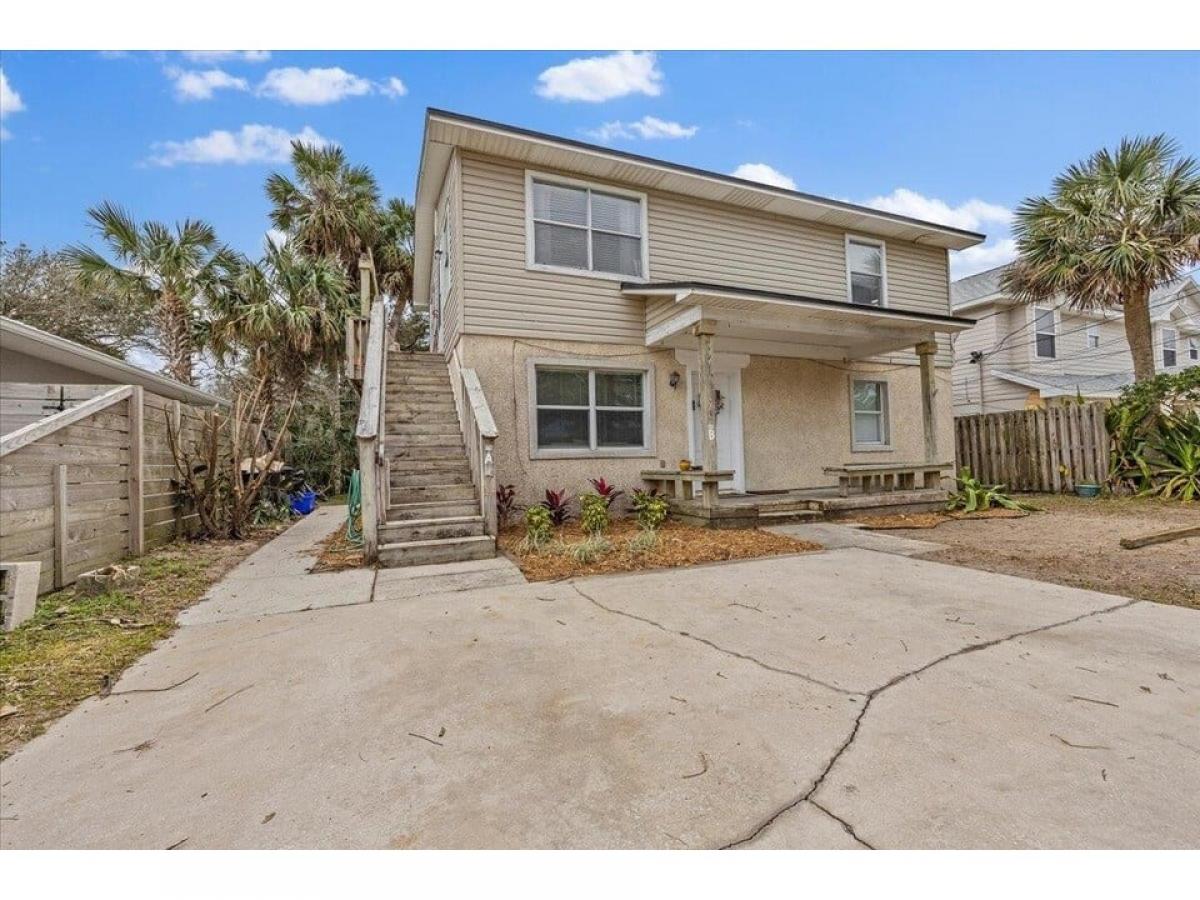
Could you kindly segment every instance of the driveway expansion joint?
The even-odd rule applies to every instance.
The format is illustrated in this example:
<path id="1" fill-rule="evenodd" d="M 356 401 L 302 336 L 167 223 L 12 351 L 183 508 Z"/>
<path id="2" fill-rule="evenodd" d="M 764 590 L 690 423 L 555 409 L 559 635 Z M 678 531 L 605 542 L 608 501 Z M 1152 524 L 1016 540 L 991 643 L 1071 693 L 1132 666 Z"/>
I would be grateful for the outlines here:
<path id="1" fill-rule="evenodd" d="M 989 648 L 1011 641 L 1121 610 L 1142 602 L 1134 598 L 1122 603 L 1078 615 L 1068 619 L 1021 631 L 987 641 L 972 644 L 941 656 L 912 670 L 900 674 L 866 693 L 866 701 L 855 720 L 846 739 L 833 755 L 810 787 L 804 792 L 775 811 L 746 836 L 724 845 L 719 849 L 731 849 L 752 843 L 765 832 L 783 815 L 806 801 L 835 818 L 829 811 L 812 800 L 840 758 L 854 743 L 863 721 L 875 698 L 891 688 L 927 671 L 948 660 Z M 844 820 L 838 819 L 854 838 L 861 841 Z"/>

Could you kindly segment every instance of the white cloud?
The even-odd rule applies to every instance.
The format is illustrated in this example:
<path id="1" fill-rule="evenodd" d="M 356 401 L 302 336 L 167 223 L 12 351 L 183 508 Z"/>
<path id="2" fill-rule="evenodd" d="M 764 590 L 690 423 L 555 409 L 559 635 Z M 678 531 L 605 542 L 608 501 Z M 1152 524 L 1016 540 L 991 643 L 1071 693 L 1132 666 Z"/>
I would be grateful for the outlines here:
<path id="1" fill-rule="evenodd" d="M 167 77 L 173 82 L 176 98 L 180 100 L 204 100 L 211 99 L 216 91 L 225 89 L 243 91 L 249 90 L 249 85 L 245 79 L 236 77 L 219 69 L 197 70 L 186 70 L 170 67 L 165 70 Z"/>
<path id="2" fill-rule="evenodd" d="M 628 123 L 619 121 L 606 122 L 601 126 L 585 133 L 602 142 L 608 142 L 619 139 L 633 140 L 638 138 L 647 140 L 656 139 L 680 139 L 693 137 L 699 130 L 699 126 L 685 126 L 677 122 L 668 121 L 647 115 L 640 120 Z"/>
<path id="3" fill-rule="evenodd" d="M 264 245 L 272 245 L 277 248 L 282 248 L 288 243 L 288 236 L 286 232 L 275 228 L 269 228 L 264 235 Z"/>
<path id="4" fill-rule="evenodd" d="M 663 74 L 657 66 L 656 55 L 652 52 L 621 51 L 604 57 L 577 58 L 561 65 L 548 68 L 539 75 L 536 93 L 544 98 L 568 101 L 600 102 L 636 93 L 657 97 L 662 91 Z"/>
<path id="5" fill-rule="evenodd" d="M 795 190 L 796 184 L 792 178 L 764 163 L 742 163 L 731 174 L 735 177 L 747 180 L 754 181 L 790 190 Z"/>
<path id="6" fill-rule="evenodd" d="M 899 188 L 886 196 L 878 196 L 867 201 L 865 205 L 881 210 L 962 229 L 976 231 L 986 228 L 988 223 L 1007 226 L 1012 217 L 1012 211 L 1005 207 L 972 198 L 957 206 L 951 206 L 938 198 L 929 198 L 906 188 Z"/>
<path id="7" fill-rule="evenodd" d="M 269 71 L 256 91 L 261 95 L 295 105 L 324 105 L 337 102 L 351 96 L 359 96 L 371 93 L 374 87 L 370 81 L 343 70 L 339 67 L 302 69 L 295 67 L 286 67 Z"/>
<path id="8" fill-rule="evenodd" d="M 183 141 L 165 141 L 152 145 L 153 154 L 148 161 L 154 165 L 170 167 L 182 164 L 243 164 L 269 162 L 284 162 L 290 157 L 292 140 L 320 146 L 334 143 L 307 126 L 295 134 L 279 127 L 256 124 L 247 124 L 237 131 L 215 130 L 206 135 Z"/>
<path id="9" fill-rule="evenodd" d="M 11 114 L 25 110 L 26 108 L 19 93 L 11 87 L 4 72 L 0 68 L 0 122 Z M 0 126 L 0 140 L 8 140 L 12 135 L 7 129 Z"/>
<path id="10" fill-rule="evenodd" d="M 270 51 L 256 50 L 235 51 L 231 50 L 195 50 L 182 52 L 184 57 L 194 62 L 205 63 L 212 63 L 226 61 L 262 62 L 268 60 L 271 56 Z"/>
<path id="11" fill-rule="evenodd" d="M 398 98 L 407 95 L 408 89 L 402 80 L 394 76 L 392 76 L 379 84 L 379 89 L 387 96 L 394 98 Z"/>
<path id="12" fill-rule="evenodd" d="M 97 53 L 102 59 L 111 60 L 116 60 L 129 58 L 131 56 L 130 51 L 124 50 L 101 50 Z"/>
<path id="13" fill-rule="evenodd" d="M 961 251 L 951 252 L 950 260 L 951 278 L 958 279 L 1005 264 L 1016 258 L 1018 249 L 1013 238 L 1005 237 L 981 244 Z"/>

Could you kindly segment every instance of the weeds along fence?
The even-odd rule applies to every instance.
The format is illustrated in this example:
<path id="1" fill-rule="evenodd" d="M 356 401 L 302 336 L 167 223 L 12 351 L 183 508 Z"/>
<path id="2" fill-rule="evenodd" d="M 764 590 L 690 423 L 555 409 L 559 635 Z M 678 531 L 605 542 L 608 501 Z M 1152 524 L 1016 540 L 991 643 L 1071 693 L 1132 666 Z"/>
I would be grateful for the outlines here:
<path id="1" fill-rule="evenodd" d="M 41 561 L 39 593 L 69 585 L 82 573 L 191 532 L 197 517 L 178 502 L 176 473 L 167 436 L 168 422 L 176 422 L 185 441 L 194 441 L 202 428 L 201 408 L 149 392 L 138 385 L 70 386 L 67 404 L 0 437 L 0 561 Z M 9 395 L 38 393 L 6 384 L 0 387 Z M 59 399 L 58 386 L 39 385 L 37 390 Z M 16 417 L 18 404 L 12 402 L 9 411 Z"/>
<path id="2" fill-rule="evenodd" d="M 1002 484 L 1015 491 L 1061 492 L 1074 490 L 1077 483 L 1103 483 L 1108 476 L 1110 440 L 1105 424 L 1105 403 L 1071 404 L 1040 409 L 966 416 L 955 419 L 955 443 L 958 468 L 968 467 L 974 476 L 987 483 Z"/>

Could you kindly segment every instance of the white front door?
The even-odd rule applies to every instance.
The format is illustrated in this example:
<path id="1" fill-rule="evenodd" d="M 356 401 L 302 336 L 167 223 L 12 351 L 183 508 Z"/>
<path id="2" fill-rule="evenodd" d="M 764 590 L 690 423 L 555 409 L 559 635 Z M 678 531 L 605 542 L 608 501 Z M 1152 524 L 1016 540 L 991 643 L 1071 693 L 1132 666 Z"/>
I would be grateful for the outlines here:
<path id="1" fill-rule="evenodd" d="M 718 469 L 735 471 L 734 481 L 722 483 L 722 490 L 743 492 L 745 487 L 742 440 L 741 386 L 740 371 L 714 372 L 714 385 L 718 395 L 717 434 Z M 690 411 L 689 450 L 691 462 L 700 465 L 703 455 L 701 435 L 702 427 L 697 371 L 689 369 L 688 376 Z"/>

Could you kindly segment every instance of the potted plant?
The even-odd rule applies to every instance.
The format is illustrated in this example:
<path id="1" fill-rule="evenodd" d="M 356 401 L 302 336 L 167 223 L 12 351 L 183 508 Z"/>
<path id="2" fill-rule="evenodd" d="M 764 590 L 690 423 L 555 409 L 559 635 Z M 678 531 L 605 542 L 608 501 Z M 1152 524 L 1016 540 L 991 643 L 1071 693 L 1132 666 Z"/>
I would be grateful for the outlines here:
<path id="1" fill-rule="evenodd" d="M 1089 482 L 1077 482 L 1075 485 L 1075 492 L 1080 498 L 1093 499 L 1099 495 L 1101 488 L 1100 484 Z"/>

